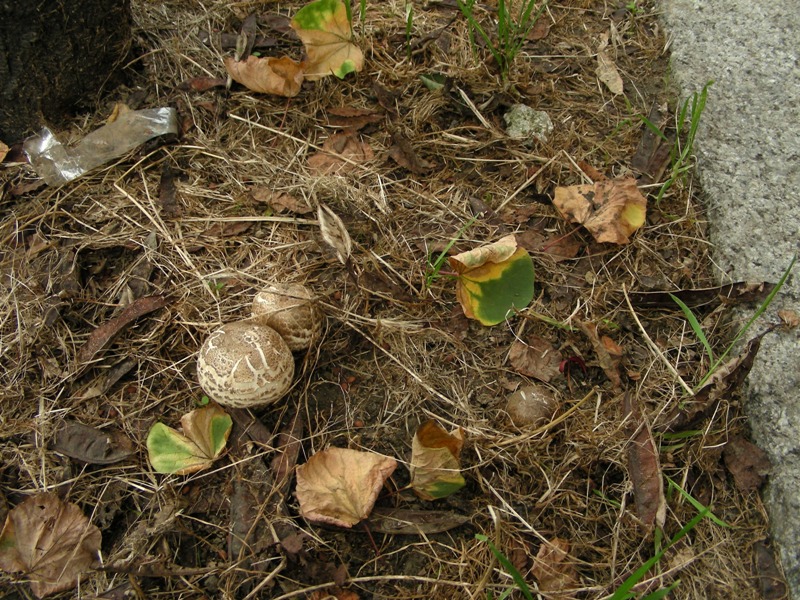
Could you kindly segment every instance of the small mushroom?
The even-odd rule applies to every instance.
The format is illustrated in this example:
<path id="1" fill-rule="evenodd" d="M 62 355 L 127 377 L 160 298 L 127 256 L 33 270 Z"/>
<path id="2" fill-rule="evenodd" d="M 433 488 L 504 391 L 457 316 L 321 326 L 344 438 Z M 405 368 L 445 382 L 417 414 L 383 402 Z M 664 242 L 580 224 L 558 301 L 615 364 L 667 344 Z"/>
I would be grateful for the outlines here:
<path id="1" fill-rule="evenodd" d="M 253 300 L 252 311 L 253 319 L 272 328 L 278 332 L 292 351 L 308 350 L 321 335 L 323 317 L 310 289 L 300 283 L 288 283 L 286 284 L 273 284 L 258 293 Z"/>
<path id="2" fill-rule="evenodd" d="M 235 408 L 256 407 L 271 404 L 285 395 L 291 387 L 294 371 L 294 360 L 291 351 L 279 333 L 272 328 L 251 320 L 228 323 L 211 333 L 200 349 L 197 362 L 197 373 L 199 382 L 204 391 L 219 404 Z"/>

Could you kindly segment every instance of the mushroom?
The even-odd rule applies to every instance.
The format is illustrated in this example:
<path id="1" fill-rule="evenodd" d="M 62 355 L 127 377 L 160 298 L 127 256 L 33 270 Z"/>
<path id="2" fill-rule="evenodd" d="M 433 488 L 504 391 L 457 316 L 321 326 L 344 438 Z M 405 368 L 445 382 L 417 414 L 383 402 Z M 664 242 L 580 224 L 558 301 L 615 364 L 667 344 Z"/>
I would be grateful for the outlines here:
<path id="1" fill-rule="evenodd" d="M 279 333 L 292 351 L 308 350 L 320 336 L 322 328 L 322 314 L 315 302 L 314 296 L 310 289 L 300 283 L 288 283 L 286 284 L 273 284 L 258 293 L 253 300 L 252 311 L 253 320 L 270 327 Z"/>
<path id="2" fill-rule="evenodd" d="M 277 331 L 256 321 L 246 320 L 226 324 L 211 333 L 200 349 L 197 362 L 197 373 L 199 382 L 204 391 L 219 404 L 234 408 L 256 407 L 271 404 L 285 395 L 291 387 L 294 371 L 294 359 L 288 345 Z"/>

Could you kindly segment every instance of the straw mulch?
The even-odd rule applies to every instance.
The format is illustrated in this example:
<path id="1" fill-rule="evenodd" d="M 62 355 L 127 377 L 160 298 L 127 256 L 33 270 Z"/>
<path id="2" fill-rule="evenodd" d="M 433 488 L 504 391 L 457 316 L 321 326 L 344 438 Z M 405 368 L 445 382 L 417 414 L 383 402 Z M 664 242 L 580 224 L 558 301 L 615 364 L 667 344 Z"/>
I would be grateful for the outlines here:
<path id="1" fill-rule="evenodd" d="M 103 569 L 84 576 L 78 590 L 58 597 L 219 598 L 485 598 L 502 594 L 514 582 L 475 533 L 485 533 L 544 598 L 602 598 L 655 553 L 653 531 L 638 523 L 628 453 L 631 429 L 622 407 L 625 393 L 637 399 L 659 445 L 663 472 L 731 527 L 704 520 L 648 573 L 638 591 L 652 591 L 681 579 L 674 598 L 761 598 L 751 559 L 759 542 L 768 541 L 767 520 L 758 494 L 738 491 L 724 465 L 722 451 L 731 436 L 747 434 L 735 394 L 726 398 L 686 436 L 663 436 L 666 415 L 687 398 L 673 370 L 692 386 L 705 374 L 709 360 L 678 309 L 628 308 L 622 288 L 629 292 L 710 287 L 716 280 L 701 202 L 691 176 L 672 187 L 628 245 L 597 244 L 586 231 L 565 222 L 550 203 L 555 187 L 588 181 L 578 165 L 589 165 L 609 178 L 636 175 L 630 164 L 646 128 L 639 117 L 659 107 L 669 128 L 677 100 L 668 84 L 666 40 L 649 1 L 634 13 L 619 5 L 583 0 L 552 4 L 503 85 L 485 47 L 471 48 L 466 23 L 452 2 L 416 2 L 408 41 L 404 1 L 367 2 L 363 22 L 355 8 L 355 37 L 368 59 L 362 73 L 310 83 L 292 100 L 252 93 L 240 86 L 187 92 L 179 84 L 197 77 L 225 77 L 218 33 L 236 34 L 249 13 L 259 14 L 259 33 L 273 39 L 264 54 L 300 57 L 301 47 L 284 27 L 301 2 L 134 2 L 136 59 L 126 66 L 130 86 L 109 90 L 92 112 L 77 117 L 63 136 L 74 141 L 101 125 L 117 101 L 135 108 L 174 106 L 182 124 L 178 139 L 145 147 L 70 184 L 14 195 L 16 187 L 36 177 L 27 165 L 4 169 L 0 325 L 0 480 L 7 509 L 35 491 L 51 490 L 79 506 L 103 532 Z M 326 316 L 325 337 L 314 351 L 299 359 L 297 381 L 288 398 L 254 413 L 269 435 L 259 443 L 234 431 L 229 452 L 209 470 L 185 477 L 157 475 L 150 467 L 143 441 L 154 421 L 176 424 L 204 395 L 195 378 L 195 354 L 210 330 L 248 315 L 254 293 L 269 282 L 303 282 L 313 289 Z M 277 488 L 268 465 L 279 442 L 274 436 L 300 415 L 305 422 L 300 460 L 331 445 L 376 451 L 407 462 L 415 428 L 430 418 L 465 431 L 464 490 L 437 503 L 420 501 L 411 492 L 385 490 L 377 506 L 446 511 L 467 517 L 467 523 L 441 533 L 396 536 L 320 527 L 299 518 L 292 488 Z M 444 275 L 426 286 L 427 259 L 438 254 L 472 216 L 488 209 L 454 244 L 455 253 L 516 233 L 535 245 L 536 297 L 530 309 L 492 328 L 467 320 L 456 303 L 453 280 Z M 538 335 L 575 362 L 550 382 L 562 414 L 587 399 L 564 419 L 538 433 L 514 426 L 505 410 L 507 394 L 532 381 L 517 373 L 507 358 L 512 342 Z M 64 419 L 123 433 L 136 443 L 136 455 L 109 466 L 83 465 L 48 449 L 54 432 Z M 373 156 L 348 162 L 336 174 L 319 174 L 308 161 L 342 125 L 342 106 L 378 116 L 353 134 Z M 87 365 L 76 360 L 84 340 L 138 297 L 166 295 L 168 305 L 127 327 Z M 527 146 L 505 136 L 502 115 L 516 102 L 547 112 L 556 127 L 547 142 Z M 315 209 L 323 203 L 341 217 L 355 246 L 347 267 L 321 237 L 315 214 L 276 210 L 279 196 Z M 614 389 L 580 323 L 591 323 L 623 349 L 620 389 Z M 597 78 L 597 46 L 605 34 L 626 92 L 614 97 Z M 710 341 L 721 350 L 735 327 L 717 302 L 698 311 Z M 665 540 L 698 513 L 685 497 L 668 489 Z M 231 532 L 247 510 L 259 534 L 232 556 Z M 391 155 L 404 138 L 422 165 L 401 165 Z M 449 85 L 438 93 L 426 89 L 420 75 L 445 74 Z M 558 260 L 547 242 L 574 241 L 574 256 Z M 568 550 L 559 562 L 541 561 L 555 545 Z M 409 483 L 402 463 L 392 479 L 395 490 Z M 480 5 L 475 13 L 491 28 L 492 7 Z M 30 597 L 25 584 L 13 583 L 16 597 Z M 560 570 L 555 582 L 542 573 L 549 565 Z"/>

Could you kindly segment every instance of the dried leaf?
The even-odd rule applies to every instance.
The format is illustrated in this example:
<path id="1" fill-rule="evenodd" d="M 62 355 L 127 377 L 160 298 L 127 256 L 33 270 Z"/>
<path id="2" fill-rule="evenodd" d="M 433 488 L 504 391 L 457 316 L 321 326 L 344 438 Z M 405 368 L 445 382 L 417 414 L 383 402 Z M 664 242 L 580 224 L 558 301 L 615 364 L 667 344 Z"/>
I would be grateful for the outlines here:
<path id="1" fill-rule="evenodd" d="M 786 309 L 782 309 L 777 311 L 778 316 L 786 327 L 793 329 L 800 326 L 800 315 L 795 311 Z"/>
<path id="2" fill-rule="evenodd" d="M 270 465 L 276 484 L 279 488 L 283 485 L 288 485 L 291 476 L 294 470 L 300 452 L 304 429 L 304 420 L 301 413 L 297 412 L 291 424 L 288 428 L 284 428 L 280 433 L 275 444 L 276 454 L 273 458 Z"/>
<path id="3" fill-rule="evenodd" d="M 294 97 L 299 93 L 304 79 L 302 65 L 287 57 L 276 58 L 272 57 L 261 58 L 254 56 L 250 56 L 244 61 L 237 61 L 231 57 L 225 57 L 224 62 L 225 67 L 232 79 L 253 91 L 287 97 Z"/>
<path id="4" fill-rule="evenodd" d="M 642 125 L 643 131 L 642 137 L 631 160 L 631 168 L 640 173 L 639 185 L 648 185 L 660 180 L 670 161 L 670 156 L 674 143 L 674 132 L 665 139 L 645 123 Z M 663 131 L 665 127 L 665 121 L 663 114 L 658 105 L 654 103 L 648 116 L 648 121 Z"/>
<path id="5" fill-rule="evenodd" d="M 645 223 L 647 200 L 637 188 L 636 180 L 632 178 L 621 179 L 598 181 L 593 184 L 585 184 L 556 188 L 553 203 L 560 213 L 571 222 L 578 223 L 584 226 L 599 243 L 629 244 L 629 236 Z"/>
<path id="6" fill-rule="evenodd" d="M 370 531 L 378 533 L 393 535 L 426 535 L 444 532 L 459 526 L 469 521 L 469 517 L 448 511 L 435 511 L 392 508 L 375 508 L 369 517 Z"/>
<path id="7" fill-rule="evenodd" d="M 598 63 L 596 71 L 599 80 L 615 95 L 619 95 L 623 93 L 624 89 L 623 81 L 619 73 L 613 60 L 607 52 L 608 42 L 608 35 L 604 34 L 601 38 L 601 41 L 597 49 L 597 59 Z"/>
<path id="8" fill-rule="evenodd" d="M 179 217 L 182 213 L 182 207 L 177 199 L 177 187 L 175 181 L 177 173 L 166 164 L 162 171 L 158 191 L 163 216 L 168 219 L 174 219 Z"/>
<path id="9" fill-rule="evenodd" d="M 633 485 L 634 498 L 637 516 L 649 531 L 655 526 L 662 528 L 666 518 L 666 501 L 664 495 L 663 480 L 657 447 L 648 424 L 643 417 L 633 394 L 627 392 L 624 397 L 624 412 L 628 421 L 628 430 L 631 436 L 628 448 L 628 472 Z"/>
<path id="10" fill-rule="evenodd" d="M 43 493 L 28 498 L 8 513 L 3 530 L 0 534 L 0 569 L 9 573 L 22 572 L 29 581 L 32 592 L 39 597 L 70 589 L 76 585 L 81 574 L 97 564 L 101 540 L 100 530 L 90 523 L 77 505 L 63 502 L 54 493 Z"/>
<path id="11" fill-rule="evenodd" d="M 568 541 L 559 538 L 555 538 L 542 544 L 537 552 L 531 572 L 538 582 L 539 591 L 547 592 L 547 597 L 564 600 L 575 596 L 567 595 L 558 592 L 575 588 L 578 581 L 578 576 L 573 557 L 569 556 L 570 545 Z"/>
<path id="12" fill-rule="evenodd" d="M 426 175 L 435 165 L 421 158 L 416 152 L 408 139 L 398 132 L 393 132 L 392 137 L 395 143 L 389 150 L 389 156 L 399 165 L 417 175 Z"/>
<path id="13" fill-rule="evenodd" d="M 749 341 L 745 350 L 739 355 L 730 360 L 716 370 L 703 388 L 698 391 L 693 398 L 685 400 L 666 417 L 665 424 L 662 428 L 671 431 L 679 431 L 689 426 L 715 411 L 718 403 L 729 398 L 736 390 L 740 389 L 745 379 L 752 368 L 756 356 L 760 348 L 761 338 L 772 330 L 768 330 Z"/>
<path id="14" fill-rule="evenodd" d="M 346 264 L 350 256 L 352 249 L 352 241 L 340 217 L 324 204 L 320 204 L 317 213 L 319 223 L 322 236 L 326 243 L 330 245 L 336 252 L 338 258 L 342 264 Z"/>
<path id="15" fill-rule="evenodd" d="M 410 485 L 417 495 L 427 501 L 446 497 L 461 489 L 466 483 L 461 473 L 460 462 L 460 453 L 463 446 L 463 430 L 458 428 L 449 434 L 434 421 L 429 420 L 418 428 L 412 442 L 412 452 L 410 464 L 411 478 Z"/>
<path id="16" fill-rule="evenodd" d="M 132 441 L 120 431 L 112 430 L 101 430 L 73 421 L 67 421 L 58 430 L 51 446 L 52 450 L 86 463 L 106 465 L 121 461 L 135 452 Z"/>
<path id="17" fill-rule="evenodd" d="M 168 301 L 165 296 L 148 296 L 137 299 L 129 305 L 117 316 L 97 327 L 90 335 L 78 353 L 76 359 L 77 366 L 82 367 L 87 363 L 99 352 L 103 349 L 122 331 L 139 318 L 167 305 Z"/>
<path id="18" fill-rule="evenodd" d="M 766 453 L 757 446 L 740 436 L 731 437 L 723 450 L 723 458 L 726 467 L 733 477 L 735 485 L 741 492 L 746 493 L 757 491 L 763 484 L 772 466 Z"/>
<path id="19" fill-rule="evenodd" d="M 578 325 L 583 332 L 587 335 L 595 351 L 599 364 L 615 389 L 621 389 L 620 364 L 623 353 L 623 349 L 607 336 L 598 336 L 597 324 L 586 322 L 579 322 Z"/>
<path id="20" fill-rule="evenodd" d="M 509 352 L 509 361 L 514 369 L 525 376 L 532 377 L 544 382 L 548 382 L 561 374 L 559 368 L 562 359 L 561 355 L 548 341 L 541 337 L 533 335 L 527 338 L 525 343 L 518 339 L 513 343 Z"/>
<path id="21" fill-rule="evenodd" d="M 268 204 L 274 210 L 279 213 L 287 211 L 302 215 L 309 214 L 315 210 L 303 199 L 284 192 L 276 192 L 269 188 L 263 187 L 252 188 L 251 194 L 254 200 Z"/>
<path id="22" fill-rule="evenodd" d="M 336 133 L 328 138 L 323 144 L 321 151 L 309 156 L 308 161 L 309 170 L 313 175 L 318 176 L 337 174 L 347 170 L 347 167 L 353 164 L 359 165 L 374 159 L 374 154 L 368 143 L 360 141 L 354 134 Z"/>
<path id="23" fill-rule="evenodd" d="M 777 565 L 773 551 L 762 542 L 756 542 L 753 547 L 755 558 L 755 573 L 758 580 L 761 596 L 763 600 L 784 600 L 788 597 L 786 581 Z"/>
<path id="24" fill-rule="evenodd" d="M 224 449 L 232 427 L 232 419 L 221 407 L 213 402 L 205 406 L 183 415 L 181 419 L 183 434 L 161 423 L 157 423 L 151 428 L 146 441 L 150 463 L 156 472 L 163 473 L 172 473 L 180 475 L 190 474 L 208 468 Z"/>
<path id="25" fill-rule="evenodd" d="M 368 517 L 387 478 L 391 476 L 397 465 L 397 461 L 393 458 L 374 453 L 341 448 L 329 448 L 311 456 L 307 462 L 297 468 L 296 477 L 297 481 L 296 496 L 300 506 L 300 514 L 310 521 L 324 523 L 349 528 Z"/>
<path id="26" fill-rule="evenodd" d="M 199 77 L 195 77 L 182 82 L 177 86 L 179 90 L 186 91 L 203 92 L 218 87 L 225 87 L 227 84 L 227 78 Z"/>
<path id="27" fill-rule="evenodd" d="M 2 162 L 5 158 L 9 151 L 9 146 L 4 143 L 0 140 L 0 162 Z"/>
<path id="28" fill-rule="evenodd" d="M 345 5 L 341 0 L 317 0 L 306 5 L 297 12 L 291 22 L 291 26 L 304 44 L 308 58 L 304 65 L 306 79 L 313 81 L 332 74 L 343 79 L 348 73 L 361 71 L 363 67 L 364 57 L 360 49 L 352 43 L 352 32 Z"/>
<path id="29" fill-rule="evenodd" d="M 384 119 L 384 114 L 370 109 L 364 109 L 345 106 L 340 107 L 335 107 L 327 109 L 328 123 L 330 126 L 343 128 L 352 131 L 359 130 L 367 125 L 379 122 Z"/>

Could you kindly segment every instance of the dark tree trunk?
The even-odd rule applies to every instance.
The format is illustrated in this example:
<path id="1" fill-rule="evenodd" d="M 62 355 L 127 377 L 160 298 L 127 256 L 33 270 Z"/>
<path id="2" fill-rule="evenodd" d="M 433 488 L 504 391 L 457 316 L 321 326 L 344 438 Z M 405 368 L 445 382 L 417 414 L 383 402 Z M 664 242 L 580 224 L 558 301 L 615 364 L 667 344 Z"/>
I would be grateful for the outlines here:
<path id="1" fill-rule="evenodd" d="M 50 123 L 56 125 L 70 110 L 83 101 L 94 98 L 125 57 L 130 44 L 130 0 L 0 0 L 0 140 L 10 144 Z"/>

